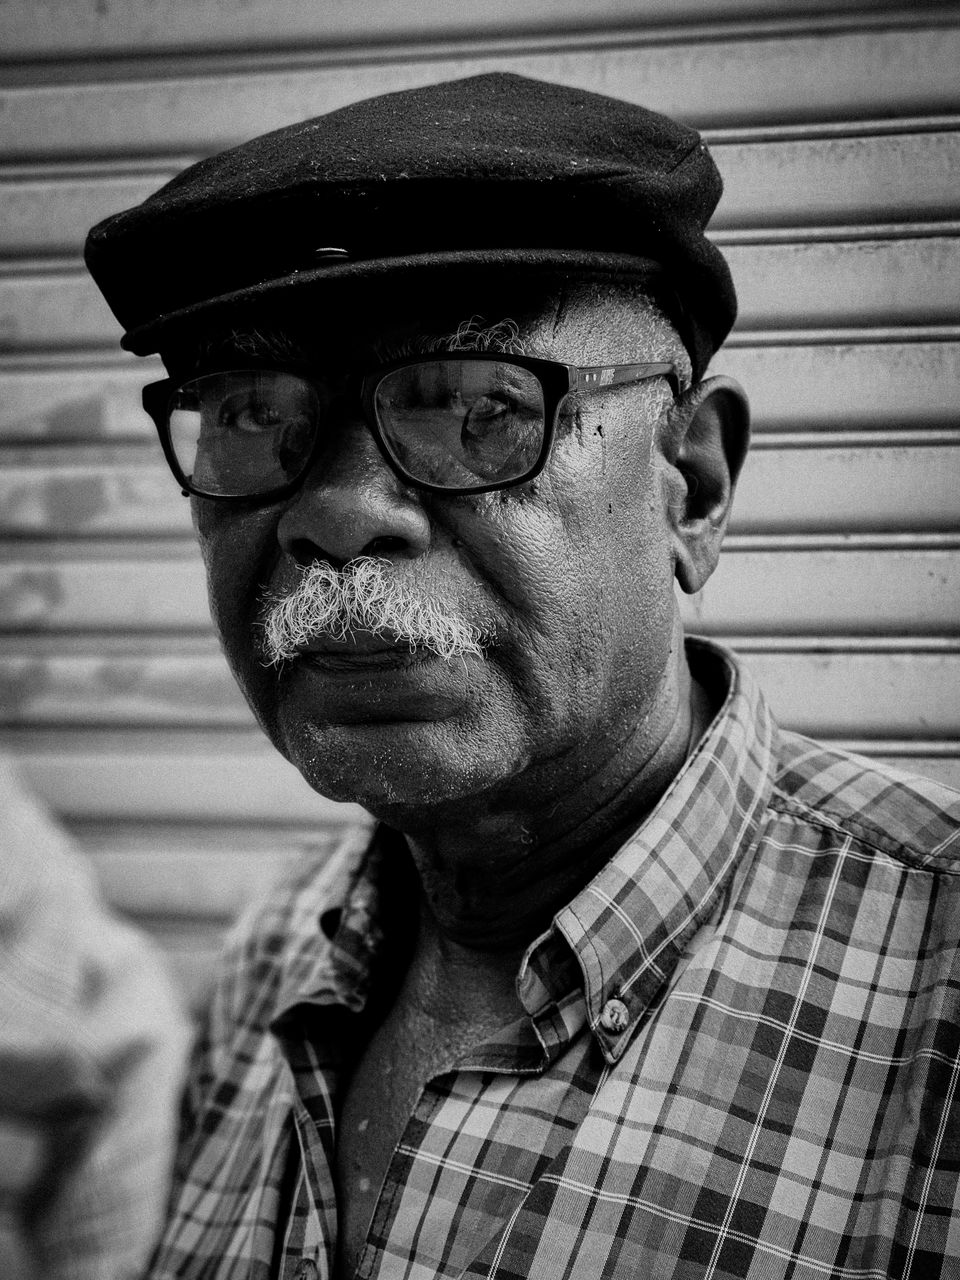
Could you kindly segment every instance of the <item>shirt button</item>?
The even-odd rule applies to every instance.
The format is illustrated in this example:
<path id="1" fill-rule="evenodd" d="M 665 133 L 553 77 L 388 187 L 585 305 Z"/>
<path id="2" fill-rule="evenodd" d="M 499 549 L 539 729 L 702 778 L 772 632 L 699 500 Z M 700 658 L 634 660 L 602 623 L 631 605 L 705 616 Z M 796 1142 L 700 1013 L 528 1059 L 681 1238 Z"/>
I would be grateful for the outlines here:
<path id="1" fill-rule="evenodd" d="M 319 1280 L 319 1271 L 315 1262 L 311 1259 L 303 1258 L 298 1264 L 294 1272 L 294 1280 Z"/>
<path id="2" fill-rule="evenodd" d="M 622 1033 L 627 1029 L 630 1020 L 628 1008 L 622 1000 L 614 998 L 607 1001 L 603 1007 L 600 1016 L 600 1025 L 608 1032 L 618 1035 Z"/>

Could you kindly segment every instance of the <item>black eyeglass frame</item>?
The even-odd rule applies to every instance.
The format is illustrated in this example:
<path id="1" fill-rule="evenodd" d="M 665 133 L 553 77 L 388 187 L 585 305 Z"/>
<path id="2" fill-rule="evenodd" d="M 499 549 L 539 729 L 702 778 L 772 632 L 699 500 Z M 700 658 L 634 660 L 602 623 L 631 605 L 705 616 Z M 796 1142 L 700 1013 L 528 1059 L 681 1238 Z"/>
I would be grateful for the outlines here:
<path id="1" fill-rule="evenodd" d="M 648 362 L 594 366 L 577 366 L 542 358 L 501 353 L 461 351 L 416 354 L 378 366 L 374 371 L 359 375 L 361 407 L 365 424 L 390 468 L 406 483 L 419 490 L 450 496 L 472 495 L 520 486 L 534 479 L 543 470 L 553 447 L 561 404 L 568 394 L 612 389 L 662 377 L 668 378 L 675 399 L 680 393 L 679 373 L 673 362 Z M 455 487 L 432 484 L 410 475 L 390 450 L 376 411 L 376 394 L 383 379 L 398 370 L 420 364 L 458 361 L 512 364 L 535 374 L 543 392 L 544 414 L 543 442 L 535 463 L 519 477 L 483 485 Z M 318 418 L 313 442 L 297 475 L 272 489 L 246 494 L 211 494 L 188 479 L 177 462 L 170 435 L 170 412 L 176 391 L 207 375 L 200 374 L 188 379 L 166 379 L 146 385 L 142 391 L 142 405 L 155 424 L 166 460 L 184 495 L 219 502 L 266 502 L 279 499 L 295 491 L 311 468 L 322 438 L 321 424 Z M 313 380 L 299 368 L 252 363 L 242 369 L 209 370 L 211 375 L 234 372 L 294 374 L 312 385 Z"/>

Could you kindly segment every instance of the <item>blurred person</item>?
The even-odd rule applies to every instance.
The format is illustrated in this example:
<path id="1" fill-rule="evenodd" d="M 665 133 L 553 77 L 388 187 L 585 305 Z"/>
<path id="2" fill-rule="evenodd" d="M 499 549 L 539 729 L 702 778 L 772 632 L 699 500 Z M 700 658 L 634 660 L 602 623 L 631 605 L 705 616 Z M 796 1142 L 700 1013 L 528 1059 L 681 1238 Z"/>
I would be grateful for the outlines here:
<path id="1" fill-rule="evenodd" d="M 187 1036 L 185 1023 L 157 957 L 138 934 L 112 916 L 100 900 L 87 867 L 37 801 L 25 789 L 10 760 L 0 757 L 0 1275 L 5 1280 L 131 1280 L 141 1274 L 160 1226 L 167 1196 Z"/>
<path id="2" fill-rule="evenodd" d="M 720 195 L 720 177 L 698 133 L 636 105 L 516 76 L 492 74 L 371 99 L 267 135 L 193 166 L 142 204 L 91 231 L 86 260 L 137 354 L 161 353 L 170 377 L 143 392 L 177 483 L 191 499 L 215 623 L 232 670 L 266 734 L 318 793 L 363 804 L 380 822 L 255 906 L 228 952 L 191 1069 L 171 1215 L 150 1274 L 160 1278 L 472 1277 L 850 1277 L 960 1275 L 956 1133 L 960 1130 L 960 871 L 957 793 L 779 729 L 740 660 L 721 645 L 684 638 L 675 591 L 699 592 L 715 569 L 748 440 L 747 397 L 734 381 L 705 375 L 736 314 L 730 270 L 704 231 Z"/>

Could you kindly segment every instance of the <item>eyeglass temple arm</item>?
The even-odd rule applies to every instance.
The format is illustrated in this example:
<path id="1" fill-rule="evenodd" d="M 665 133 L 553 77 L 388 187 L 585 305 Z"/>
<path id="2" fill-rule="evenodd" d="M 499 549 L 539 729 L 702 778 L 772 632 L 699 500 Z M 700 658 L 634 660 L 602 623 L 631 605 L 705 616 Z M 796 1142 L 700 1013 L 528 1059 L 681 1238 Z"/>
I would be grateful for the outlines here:
<path id="1" fill-rule="evenodd" d="M 579 392 L 626 385 L 661 376 L 670 378 L 675 396 L 679 391 L 679 380 L 676 367 L 672 362 L 648 363 L 572 368 L 575 381 L 573 389 Z"/>

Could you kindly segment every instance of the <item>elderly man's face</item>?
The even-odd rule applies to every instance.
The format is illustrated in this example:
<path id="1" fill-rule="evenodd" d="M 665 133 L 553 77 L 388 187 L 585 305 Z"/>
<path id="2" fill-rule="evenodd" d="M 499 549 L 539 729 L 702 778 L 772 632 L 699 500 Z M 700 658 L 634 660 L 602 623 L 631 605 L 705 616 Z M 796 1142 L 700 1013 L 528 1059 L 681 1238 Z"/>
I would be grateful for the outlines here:
<path id="1" fill-rule="evenodd" d="M 674 554 L 670 509 L 677 499 L 678 474 L 660 452 L 658 422 L 671 396 L 662 381 L 589 395 L 563 415 L 551 458 L 539 479 L 520 487 L 481 495 L 448 497 L 408 488 L 386 465 L 354 402 L 340 404 L 315 464 L 302 487 L 282 501 L 234 506 L 195 499 L 195 517 L 207 570 L 213 611 L 231 667 L 268 735 L 318 791 L 334 798 L 355 800 L 398 825 L 455 802 L 459 813 L 470 798 L 495 809 L 548 801 L 581 784 L 649 723 L 662 698 L 675 635 Z M 266 596 L 288 593 L 314 560 L 340 566 L 362 556 L 383 557 L 387 574 L 479 633 L 483 653 L 446 658 L 361 634 L 353 642 L 320 641 L 320 651 L 272 667 L 265 665 L 260 622 Z M 677 347 L 665 322 L 639 330 L 607 303 L 502 297 L 495 315 L 484 305 L 485 322 L 514 317 L 528 352 L 582 365 L 674 358 Z M 469 297 L 453 309 L 382 300 L 373 334 L 344 338 L 316 358 L 315 379 L 338 378 L 346 368 L 373 368 L 411 333 L 441 338 L 475 310 Z"/>

